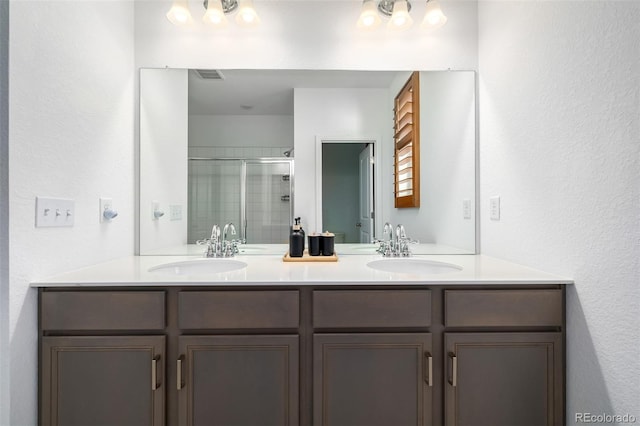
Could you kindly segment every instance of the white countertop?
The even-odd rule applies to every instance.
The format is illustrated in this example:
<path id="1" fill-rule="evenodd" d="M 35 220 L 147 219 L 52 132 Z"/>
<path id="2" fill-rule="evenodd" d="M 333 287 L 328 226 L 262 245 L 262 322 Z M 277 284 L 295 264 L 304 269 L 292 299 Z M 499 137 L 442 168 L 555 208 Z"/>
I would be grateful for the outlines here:
<path id="1" fill-rule="evenodd" d="M 247 263 L 245 268 L 225 273 L 216 273 L 185 275 L 177 275 L 170 272 L 148 271 L 153 267 L 168 263 L 199 259 L 208 262 L 215 262 L 221 259 L 204 259 L 200 256 L 131 256 L 91 266 L 33 282 L 31 287 L 84 287 L 107 286 L 166 286 L 205 285 L 209 286 L 248 285 L 399 285 L 429 284 L 434 285 L 514 284 L 573 284 L 572 280 L 483 255 L 416 255 L 408 259 L 422 259 L 456 265 L 463 269 L 437 274 L 423 274 L 384 272 L 367 267 L 369 261 L 384 259 L 379 255 L 342 255 L 338 252 L 338 262 L 283 262 L 283 255 L 239 255 L 233 258 Z"/>

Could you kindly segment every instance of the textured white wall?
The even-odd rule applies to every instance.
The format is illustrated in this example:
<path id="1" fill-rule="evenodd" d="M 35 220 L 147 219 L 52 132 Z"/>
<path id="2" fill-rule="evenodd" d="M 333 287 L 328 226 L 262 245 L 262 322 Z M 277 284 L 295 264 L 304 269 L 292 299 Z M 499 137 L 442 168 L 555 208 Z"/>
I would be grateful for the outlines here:
<path id="1" fill-rule="evenodd" d="M 189 115 L 189 146 L 203 147 L 208 146 L 265 147 L 293 147 L 293 116 L 289 115 Z"/>
<path id="2" fill-rule="evenodd" d="M 447 1 L 445 8 L 449 19 L 447 25 L 431 35 L 424 35 L 417 24 L 407 32 L 391 33 L 383 28 L 373 33 L 358 31 L 355 26 L 362 2 L 358 0 L 282 0 L 256 1 L 255 6 L 262 20 L 261 26 L 256 31 L 240 28 L 232 21 L 226 30 L 219 31 L 209 28 L 202 22 L 203 9 L 201 0 L 189 0 L 190 8 L 194 21 L 190 28 L 181 28 L 173 25 L 164 17 L 171 3 L 166 0 L 135 1 L 136 61 L 138 67 L 214 68 L 281 69 L 354 69 L 358 70 L 473 69 L 477 69 L 477 4 L 475 0 Z M 416 0 L 412 5 L 416 16 L 423 16 L 426 2 Z"/>
<path id="3" fill-rule="evenodd" d="M 37 425 L 37 291 L 28 286 L 32 280 L 116 257 L 133 254 L 134 202 L 134 74 L 133 4 L 128 1 L 55 2 L 48 1 L 10 1 L 9 99 L 10 217 L 9 249 L 11 273 L 9 298 L 10 366 L 10 426 Z M 35 196 L 51 196 L 75 199 L 75 226 L 71 228 L 34 228 Z M 110 224 L 99 223 L 99 196 L 112 197 L 119 216 Z"/>
<path id="4" fill-rule="evenodd" d="M 479 6 L 480 122 L 482 252 L 573 278 L 577 284 L 567 291 L 567 422 L 573 424 L 576 413 L 634 414 L 640 420 L 640 310 L 640 123 L 640 2 L 483 2 Z M 503 217 L 498 221 L 488 220 L 488 197 L 501 195 Z"/>

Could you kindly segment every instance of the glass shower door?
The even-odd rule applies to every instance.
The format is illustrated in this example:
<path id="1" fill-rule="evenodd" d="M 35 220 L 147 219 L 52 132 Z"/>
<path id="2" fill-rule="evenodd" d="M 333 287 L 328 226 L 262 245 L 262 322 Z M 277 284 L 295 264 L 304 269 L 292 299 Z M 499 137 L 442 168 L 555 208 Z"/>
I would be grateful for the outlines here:
<path id="1" fill-rule="evenodd" d="M 213 224 L 223 225 L 227 223 L 234 223 L 237 227 L 241 222 L 241 175 L 243 167 L 243 160 L 201 159 L 190 159 L 188 174 L 189 201 L 188 218 L 188 243 L 193 244 L 198 240 L 210 237 Z"/>
<path id="2" fill-rule="evenodd" d="M 243 225 L 242 234 L 247 243 L 266 243 L 279 244 L 288 242 L 289 228 L 292 221 L 293 212 L 292 187 L 293 164 L 292 160 L 268 159 L 260 160 L 245 160 L 244 165 L 245 169 L 243 187 Z"/>

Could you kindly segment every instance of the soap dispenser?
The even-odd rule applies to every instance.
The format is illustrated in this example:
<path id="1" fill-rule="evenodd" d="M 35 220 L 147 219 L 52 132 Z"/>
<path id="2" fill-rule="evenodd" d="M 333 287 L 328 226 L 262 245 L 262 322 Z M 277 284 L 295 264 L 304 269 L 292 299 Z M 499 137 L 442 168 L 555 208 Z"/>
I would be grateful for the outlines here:
<path id="1" fill-rule="evenodd" d="M 299 224 L 299 218 L 296 218 L 296 223 L 292 226 L 290 235 L 289 240 L 289 257 L 302 257 L 304 252 L 304 235 L 301 231 L 301 227 Z"/>
<path id="2" fill-rule="evenodd" d="M 300 217 L 297 218 L 297 223 L 300 227 L 300 232 L 302 236 L 302 247 L 304 253 L 305 247 L 305 243 L 306 237 L 305 232 L 302 226 Z"/>

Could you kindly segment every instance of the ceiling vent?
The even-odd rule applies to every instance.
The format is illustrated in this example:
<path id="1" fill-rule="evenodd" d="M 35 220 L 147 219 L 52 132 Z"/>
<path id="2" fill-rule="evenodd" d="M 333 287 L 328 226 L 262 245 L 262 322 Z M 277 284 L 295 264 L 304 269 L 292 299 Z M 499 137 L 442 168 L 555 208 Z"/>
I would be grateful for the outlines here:
<path id="1" fill-rule="evenodd" d="M 197 69 L 195 70 L 199 77 L 206 80 L 224 80 L 224 76 L 223 75 L 220 71 L 216 70 L 206 69 Z"/>

